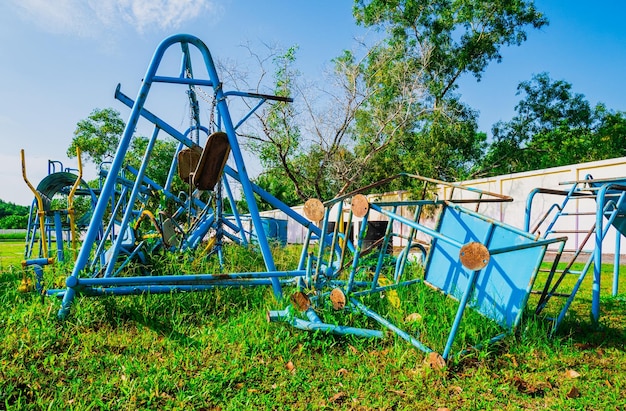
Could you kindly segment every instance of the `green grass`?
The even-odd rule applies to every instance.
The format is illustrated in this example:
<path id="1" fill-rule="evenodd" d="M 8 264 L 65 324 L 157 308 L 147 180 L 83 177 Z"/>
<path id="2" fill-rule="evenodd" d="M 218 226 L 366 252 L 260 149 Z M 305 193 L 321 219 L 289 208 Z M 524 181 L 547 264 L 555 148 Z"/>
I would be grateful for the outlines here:
<path id="1" fill-rule="evenodd" d="M 24 241 L 26 237 L 26 230 L 19 232 L 0 233 L 0 242 L 5 241 L 11 241 L 20 240 Z"/>
<path id="2" fill-rule="evenodd" d="M 56 319 L 59 301 L 16 291 L 23 274 L 18 265 L 2 263 L 0 274 L 0 408 L 12 410 L 66 409 L 147 410 L 283 410 L 287 409 L 434 410 L 440 407 L 455 410 L 580 409 L 605 410 L 626 408 L 626 297 L 603 295 L 601 327 L 592 327 L 589 321 L 590 284 L 586 281 L 570 316 L 555 338 L 547 338 L 549 324 L 528 315 L 516 333 L 494 345 L 474 351 L 450 362 L 444 370 L 433 370 L 424 364 L 425 354 L 389 333 L 385 339 L 368 340 L 300 331 L 282 323 L 267 323 L 265 314 L 268 309 L 282 308 L 286 303 L 275 302 L 270 288 L 218 289 L 207 293 L 76 299 L 70 317 L 63 321 Z M 421 312 L 423 321 L 405 325 L 437 347 L 442 345 L 441 329 L 446 327 L 455 304 L 430 290 L 420 286 L 398 292 L 400 307 L 394 307 L 388 298 L 372 297 L 366 302 L 401 323 L 409 313 Z M 456 348 L 498 330 L 468 309 Z M 163 273 L 186 269 L 209 273 L 212 264 L 199 259 L 179 260 L 169 258 L 154 262 Z M 226 249 L 228 267 L 255 269 L 263 264 L 261 258 L 247 249 Z M 348 322 L 357 326 L 372 326 L 370 321 L 354 314 L 328 312 L 319 313 L 328 321 Z M 298 257 L 292 250 L 277 257 L 277 265 L 287 267 Z M 47 267 L 46 280 L 51 282 L 68 267 Z M 612 270 L 607 266 L 604 282 L 609 283 Z M 619 284 L 624 291 L 626 278 Z"/>
<path id="3" fill-rule="evenodd" d="M 20 266 L 21 262 L 24 258 L 24 253 L 25 245 L 23 240 L 2 240 L 0 243 L 0 270 L 9 268 L 11 266 Z"/>

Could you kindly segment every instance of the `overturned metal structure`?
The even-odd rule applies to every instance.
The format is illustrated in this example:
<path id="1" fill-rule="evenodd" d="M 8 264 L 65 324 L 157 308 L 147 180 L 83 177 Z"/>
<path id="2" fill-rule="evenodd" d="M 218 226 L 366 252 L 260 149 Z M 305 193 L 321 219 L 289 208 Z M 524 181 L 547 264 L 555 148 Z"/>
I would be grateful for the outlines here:
<path id="1" fill-rule="evenodd" d="M 566 238 L 551 236 L 541 237 L 486 217 L 481 211 L 483 204 L 511 201 L 510 197 L 408 174 L 399 175 L 326 202 L 313 199 L 306 202 L 304 217 L 250 181 L 236 131 L 263 103 L 290 102 L 289 98 L 224 89 L 207 46 L 196 37 L 179 33 L 164 40 L 156 50 L 134 101 L 117 87 L 115 98 L 130 108 L 130 115 L 113 162 L 101 172 L 103 183 L 79 252 L 65 288 L 47 290 L 48 294 L 62 299 L 59 317 L 67 316 L 77 295 L 91 296 L 202 291 L 220 287 L 270 286 L 278 302 L 287 306 L 268 312 L 268 320 L 285 322 L 300 329 L 377 338 L 390 331 L 424 352 L 441 352 L 444 360 L 454 354 L 454 342 L 469 308 L 499 331 L 480 343 L 496 342 L 519 325 L 548 247 L 562 249 Z M 129 276 L 125 269 L 134 261 L 141 261 L 156 251 L 187 251 L 207 243 L 206 252 L 223 262 L 222 244 L 226 241 L 247 245 L 253 239 L 264 260 L 265 271 L 225 273 L 153 273 L 146 269 L 139 275 Z M 445 343 L 438 347 L 430 346 L 415 329 L 407 330 L 403 321 L 394 320 L 367 303 L 368 296 L 384 295 L 424 286 L 455 301 L 453 320 L 437 328 Z M 256 195 L 305 228 L 306 236 L 298 265 L 289 270 L 277 270 L 257 202 Z M 189 128 L 179 130 L 147 108 L 156 85 L 184 90 L 191 112 Z M 166 181 L 155 181 L 147 172 L 158 136 L 165 134 L 178 142 Z M 128 166 L 127 157 L 134 132 L 140 122 L 154 126 L 139 168 Z M 422 183 L 424 191 L 406 200 L 389 200 L 377 194 L 388 182 L 399 179 Z M 252 229 L 245 228 L 230 187 L 232 180 L 240 184 Z M 356 326 L 341 322 L 341 318 L 324 319 L 325 308 L 367 318 Z M 388 225 L 376 241 L 367 243 L 366 236 L 375 214 Z M 246 100 L 248 111 L 234 121 L 229 106 L 233 98 Z M 201 123 L 199 92 L 209 97 L 210 121 Z M 186 195 L 173 193 L 172 182 L 177 174 L 190 188 Z M 174 71 L 161 67 L 165 56 L 177 55 L 179 63 Z M 163 200 L 174 205 L 173 212 L 150 209 Z M 290 285 L 289 300 L 284 298 L 283 286 Z M 447 187 L 446 195 L 437 194 L 440 187 Z"/>
<path id="2" fill-rule="evenodd" d="M 562 323 L 572 303 L 588 274 L 592 274 L 591 282 L 592 286 L 590 315 L 593 322 L 597 324 L 600 318 L 601 274 L 604 246 L 610 229 L 615 228 L 615 252 L 613 258 L 613 276 L 611 290 L 613 296 L 617 296 L 620 265 L 620 246 L 622 236 L 626 235 L 626 182 L 623 178 L 595 179 L 590 175 L 581 180 L 561 182 L 563 189 L 535 188 L 527 197 L 524 229 L 540 238 L 547 239 L 565 235 L 583 235 L 582 240 L 575 242 L 569 249 L 561 248 L 556 251 L 549 267 L 545 269 L 545 280 L 538 284 L 535 291 L 539 296 L 535 311 L 538 315 L 543 313 L 550 304 L 557 309 L 548 317 L 552 322 L 553 334 Z M 539 201 L 544 204 L 545 212 L 536 214 L 535 210 Z M 563 281 L 569 276 L 575 279 L 573 286 L 571 281 Z"/>
<path id="3" fill-rule="evenodd" d="M 563 238 L 539 239 L 528 233 L 484 216 L 477 211 L 483 203 L 510 201 L 509 197 L 413 175 L 400 175 L 392 178 L 416 179 L 424 184 L 424 194 L 432 192 L 428 185 L 449 188 L 449 198 L 426 199 L 426 195 L 417 200 L 389 201 L 364 196 L 374 185 L 324 203 L 313 201 L 305 205 L 305 211 L 312 220 L 321 220 L 322 233 L 330 233 L 319 238 L 316 244 L 317 252 L 310 255 L 306 276 L 301 279 L 300 290 L 292 296 L 292 303 L 283 310 L 270 311 L 268 316 L 271 321 L 285 321 L 298 328 L 370 337 L 382 337 L 385 330 L 389 330 L 424 352 L 438 351 L 445 360 L 453 354 L 453 344 L 467 308 L 477 311 L 488 321 L 497 324 L 502 331 L 480 343 L 493 343 L 509 333 L 519 324 L 548 245 L 565 242 Z M 396 289 L 426 285 L 458 301 L 451 324 L 440 323 L 439 331 L 446 339 L 443 347 L 433 347 L 424 342 L 419 334 L 409 332 L 359 300 L 363 296 L 388 292 Z M 357 328 L 342 324 L 325 322 L 318 314 L 325 307 L 362 314 L 378 324 L 378 328 Z M 389 221 L 383 236 L 365 248 L 364 242 L 368 221 L 375 212 Z M 417 254 L 421 269 L 417 275 L 406 270 L 412 254 Z M 391 265 L 387 263 L 389 248 L 394 243 L 399 246 Z M 358 231 L 352 239 L 349 228 L 354 220 L 359 220 Z M 437 306 L 429 307 L 426 300 L 424 313 L 414 315 L 432 315 Z M 425 214 L 434 213 L 436 217 L 432 224 L 425 223 Z"/>

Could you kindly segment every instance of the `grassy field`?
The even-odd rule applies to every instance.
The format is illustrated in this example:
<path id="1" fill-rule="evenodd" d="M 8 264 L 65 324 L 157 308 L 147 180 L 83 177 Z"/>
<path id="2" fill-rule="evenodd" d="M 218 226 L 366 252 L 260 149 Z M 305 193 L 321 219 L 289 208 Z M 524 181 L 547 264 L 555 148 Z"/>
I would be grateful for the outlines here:
<path id="1" fill-rule="evenodd" d="M 510 410 L 527 409 L 618 410 L 626 408 L 626 297 L 604 295 L 600 328 L 589 323 L 590 285 L 586 283 L 567 319 L 555 338 L 547 338 L 548 323 L 528 315 L 516 333 L 492 346 L 472 351 L 449 362 L 444 369 L 434 369 L 425 364 L 426 355 L 390 333 L 383 339 L 369 340 L 300 331 L 281 323 L 267 323 L 266 310 L 284 307 L 284 303 L 276 303 L 269 288 L 219 289 L 208 293 L 77 299 L 69 319 L 57 320 L 58 300 L 16 291 L 23 274 L 13 251 L 3 242 L 0 246 L 0 376 L 0 408 L 11 410 L 33 409 L 180 410 L 316 410 L 320 409 L 391 410 Z M 400 305 L 392 307 L 379 297 L 369 303 L 388 309 L 391 317 L 403 318 L 419 309 L 431 326 L 423 331 L 437 346 L 450 301 L 416 286 L 415 290 L 398 292 Z M 256 267 L 262 260 L 249 250 L 228 250 L 227 260 L 235 266 Z M 461 349 L 486 323 L 474 313 L 469 313 L 459 339 Z M 50 282 L 69 268 L 49 267 L 45 274 Z M 353 320 L 359 327 L 373 325 L 362 318 L 337 318 Z M 420 305 L 425 298 L 434 303 L 431 314 Z M 612 267 L 605 266 L 604 283 L 610 283 Z M 295 256 L 287 255 L 277 263 L 288 265 Z M 170 260 L 163 269 L 171 270 L 176 267 Z M 626 279 L 621 279 L 621 290 L 626 289 Z"/>
<path id="2" fill-rule="evenodd" d="M 15 266 L 19 266 L 21 262 L 24 258 L 24 251 L 25 245 L 23 240 L 18 240 L 0 239 L 0 269 L 8 269 L 11 265 Z"/>

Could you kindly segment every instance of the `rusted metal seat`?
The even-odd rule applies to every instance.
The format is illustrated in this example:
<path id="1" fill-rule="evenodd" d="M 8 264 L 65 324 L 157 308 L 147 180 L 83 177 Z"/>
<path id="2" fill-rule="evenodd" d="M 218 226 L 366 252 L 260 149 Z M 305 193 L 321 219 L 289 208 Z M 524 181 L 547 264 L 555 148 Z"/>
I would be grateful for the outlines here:
<path id="1" fill-rule="evenodd" d="M 194 186 L 200 190 L 213 190 L 222 175 L 224 168 L 230 152 L 230 146 L 227 134 L 221 130 L 210 135 L 203 150 L 196 168 L 191 179 Z"/>

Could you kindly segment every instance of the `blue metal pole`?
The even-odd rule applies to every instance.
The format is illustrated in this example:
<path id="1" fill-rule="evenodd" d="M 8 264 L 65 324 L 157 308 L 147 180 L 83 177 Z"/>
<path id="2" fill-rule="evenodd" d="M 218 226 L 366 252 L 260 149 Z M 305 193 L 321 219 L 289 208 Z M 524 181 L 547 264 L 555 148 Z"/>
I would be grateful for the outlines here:
<path id="1" fill-rule="evenodd" d="M 278 209 L 284 213 L 290 218 L 294 220 L 306 228 L 310 229 L 315 234 L 321 237 L 321 229 L 300 214 L 296 212 L 272 195 L 255 184 L 251 183 L 252 188 L 255 193 L 259 195 L 262 199 L 275 208 Z M 241 183 L 241 179 L 238 173 L 226 164 L 224 171 L 225 173 Z"/>
<path id="2" fill-rule="evenodd" d="M 620 231 L 616 229 L 615 232 L 616 238 L 614 260 L 614 269 L 613 276 L 612 295 L 616 297 L 618 293 L 619 283 L 618 285 L 619 277 L 620 260 L 621 246 L 621 235 L 622 235 Z"/>
<path id="3" fill-rule="evenodd" d="M 608 187 L 608 185 L 603 185 L 597 195 L 596 225 L 595 246 L 593 255 L 594 269 L 593 273 L 592 296 L 591 318 L 594 323 L 598 324 L 600 313 L 600 299 L 601 277 L 602 253 L 602 244 L 604 235 L 603 231 L 604 215 L 604 208 L 605 198 Z"/>
<path id="4" fill-rule="evenodd" d="M 399 336 L 407 341 L 417 348 L 424 352 L 429 353 L 433 351 L 433 350 L 411 335 L 407 333 L 390 322 L 355 299 L 351 297 L 350 301 L 354 306 L 364 314 L 369 317 L 373 319 L 389 329 Z"/>
<path id="5" fill-rule="evenodd" d="M 129 285 L 142 285 L 185 284 L 189 285 L 194 284 L 200 285 L 203 283 L 216 283 L 225 282 L 229 280 L 254 279 L 261 279 L 285 277 L 293 277 L 306 275 L 306 270 L 291 270 L 293 271 L 253 272 L 249 272 L 222 274 L 197 274 L 175 275 L 149 276 L 121 277 L 87 278 L 68 279 L 72 287 L 114 286 Z"/>
<path id="6" fill-rule="evenodd" d="M 162 42 L 155 52 L 147 71 L 142 85 L 139 91 L 123 134 L 120 139 L 116 154 L 110 168 L 99 198 L 93 213 L 92 219 L 87 232 L 70 277 L 78 278 L 88 262 L 92 248 L 100 227 L 100 223 L 103 219 L 109 200 L 113 196 L 117 176 L 121 171 L 125 156 L 128 149 L 143 107 L 147 98 L 154 77 L 160 62 L 166 49 L 178 39 L 171 37 Z M 68 288 L 63 299 L 62 305 L 58 313 L 59 318 L 64 318 L 69 314 L 69 310 L 75 294 L 74 289 Z"/>
<path id="7" fill-rule="evenodd" d="M 155 127 L 151 138 L 145 151 L 139 171 L 137 175 L 135 184 L 128 200 L 128 207 L 125 212 L 120 225 L 120 232 L 113 245 L 112 249 L 110 249 L 111 255 L 110 254 L 109 264 L 106 268 L 104 276 L 106 277 L 110 276 L 113 272 L 116 260 L 123 241 L 125 236 L 124 235 L 128 227 L 133 211 L 132 205 L 134 204 L 139 192 L 146 169 L 160 129 Z"/>
<path id="8" fill-rule="evenodd" d="M 446 360 L 449 355 L 455 338 L 463 316 L 464 312 L 474 288 L 476 282 L 481 269 L 471 271 L 468 280 L 465 291 L 460 300 L 458 309 L 454 319 L 442 357 Z M 485 235 L 484 245 L 488 247 L 491 241 L 495 229 L 495 225 L 491 224 Z"/>
<path id="9" fill-rule="evenodd" d="M 436 231 L 407 218 L 394 214 L 387 210 L 382 209 L 381 207 L 374 203 L 370 204 L 370 208 L 390 218 L 391 221 L 396 220 L 410 227 L 413 227 L 419 230 L 432 237 L 433 237 L 457 247 L 460 249 L 464 244 L 461 243 Z"/>
<path id="10" fill-rule="evenodd" d="M 55 232 L 57 248 L 57 259 L 60 263 L 64 261 L 64 256 L 63 237 L 62 222 L 60 213 L 58 210 L 54 212 L 54 218 Z"/>
<path id="11" fill-rule="evenodd" d="M 248 240 L 244 230 L 238 210 L 227 178 L 224 175 L 223 180 L 224 188 L 230 203 L 234 218 L 236 223 L 236 227 L 238 228 L 242 245 L 247 246 L 248 244 Z"/>
<path id="12" fill-rule="evenodd" d="M 294 316 L 292 312 L 288 310 L 270 311 L 268 313 L 268 319 L 270 322 L 279 321 L 283 321 L 287 322 L 294 327 L 302 330 L 311 331 L 318 331 L 341 335 L 355 335 L 360 337 L 373 338 L 380 338 L 384 337 L 384 332 L 377 330 L 372 330 L 352 327 L 323 323 L 311 308 L 306 313 L 310 321 L 307 321 Z"/>
<path id="13" fill-rule="evenodd" d="M 356 249 L 354 253 L 352 265 L 345 292 L 346 294 L 350 294 L 354 285 L 355 279 L 360 258 L 363 240 L 366 234 L 369 214 L 369 210 L 362 218 L 360 224 L 359 234 L 358 235 Z"/>

